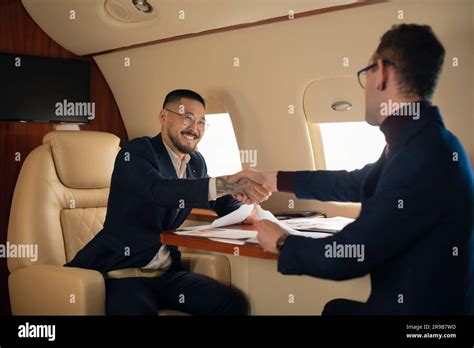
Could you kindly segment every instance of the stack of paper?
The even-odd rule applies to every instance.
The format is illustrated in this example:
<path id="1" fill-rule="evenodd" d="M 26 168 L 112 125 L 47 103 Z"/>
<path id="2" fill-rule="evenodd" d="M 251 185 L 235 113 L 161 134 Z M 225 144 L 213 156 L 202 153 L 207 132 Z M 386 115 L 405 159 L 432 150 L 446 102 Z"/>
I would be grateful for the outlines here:
<path id="1" fill-rule="evenodd" d="M 313 238 L 324 238 L 330 236 L 330 234 L 324 233 L 307 232 L 303 232 L 299 231 L 284 223 L 284 221 L 288 220 L 281 221 L 276 218 L 272 213 L 262 208 L 258 205 L 256 205 L 256 210 L 259 220 L 263 220 L 265 219 L 273 222 L 279 225 L 283 229 L 290 234 L 296 235 Z M 255 241 L 249 240 L 247 242 L 253 242 Z"/>
<path id="2" fill-rule="evenodd" d="M 180 229 L 174 233 L 181 235 L 202 237 L 221 242 L 243 245 L 247 242 L 252 243 L 257 243 L 257 230 L 247 230 L 223 228 L 221 227 L 242 223 L 255 209 L 258 220 L 268 220 L 277 224 L 286 231 L 291 234 L 307 237 L 316 238 L 324 238 L 330 236 L 330 233 L 313 232 L 313 231 L 334 232 L 340 231 L 344 226 L 354 221 L 354 219 L 339 217 L 329 219 L 317 218 L 302 218 L 280 221 L 270 212 L 262 208 L 257 204 L 253 205 L 243 205 L 238 209 L 231 213 L 215 220 L 209 225 L 197 226 Z"/>
<path id="3" fill-rule="evenodd" d="M 215 228 L 237 224 L 243 222 L 252 212 L 254 208 L 254 205 L 243 204 L 236 210 L 228 214 L 213 221 L 212 224 L 208 225 L 197 226 L 180 229 L 177 231 L 193 231 L 206 229 Z M 185 234 L 180 232 L 176 234 Z"/>
<path id="4" fill-rule="evenodd" d="M 254 208 L 254 205 L 248 205 L 244 204 L 240 208 L 225 216 L 214 220 L 212 224 L 199 226 L 189 227 L 181 229 L 175 232 L 176 234 L 181 235 L 200 237 L 205 237 L 216 241 L 241 245 L 245 244 L 246 240 L 249 239 L 256 238 L 257 232 L 256 230 L 246 230 L 222 228 L 220 227 L 238 224 L 244 221 L 252 212 Z"/>
<path id="5" fill-rule="evenodd" d="M 282 221 L 282 223 L 296 230 L 303 231 L 307 231 L 334 233 L 341 231 L 344 227 L 351 223 L 355 220 L 350 218 L 337 216 L 332 218 L 302 218 L 290 219 Z"/>
<path id="6" fill-rule="evenodd" d="M 200 228 L 188 231 L 178 231 L 174 233 L 181 235 L 200 237 L 214 238 L 237 239 L 243 239 L 254 238 L 257 234 L 257 230 L 245 230 L 235 229 L 213 228 L 198 229 Z"/>

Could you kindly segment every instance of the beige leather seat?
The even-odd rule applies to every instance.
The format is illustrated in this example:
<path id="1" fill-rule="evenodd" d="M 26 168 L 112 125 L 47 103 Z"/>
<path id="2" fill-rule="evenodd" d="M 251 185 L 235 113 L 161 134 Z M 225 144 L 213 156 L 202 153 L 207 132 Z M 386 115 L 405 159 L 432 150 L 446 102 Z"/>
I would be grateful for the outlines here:
<path id="1" fill-rule="evenodd" d="M 111 178 L 115 157 L 119 149 L 119 139 L 114 135 L 106 133 L 83 131 L 53 131 L 44 136 L 43 143 L 29 154 L 24 163 L 17 181 L 11 208 L 8 232 L 8 241 L 11 248 L 18 247 L 17 251 L 23 251 L 22 257 L 12 257 L 8 258 L 9 278 L 9 289 L 13 315 L 103 315 L 105 311 L 105 289 L 103 276 L 99 272 L 85 269 L 63 267 L 102 227 L 104 222 Z M 227 286 L 230 282 L 230 268 L 227 257 L 220 255 L 183 254 L 183 260 L 190 270 L 214 278 Z M 33 253 L 37 245 L 37 259 Z M 162 314 L 177 314 L 170 311 Z"/>

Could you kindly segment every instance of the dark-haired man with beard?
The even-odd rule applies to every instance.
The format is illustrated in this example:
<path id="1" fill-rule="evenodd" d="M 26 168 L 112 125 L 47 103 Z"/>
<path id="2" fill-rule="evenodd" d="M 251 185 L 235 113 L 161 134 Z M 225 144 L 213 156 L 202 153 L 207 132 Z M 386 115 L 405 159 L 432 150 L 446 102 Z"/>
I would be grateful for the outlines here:
<path id="1" fill-rule="evenodd" d="M 242 180 L 235 184 L 229 184 L 226 177 L 209 178 L 205 161 L 201 154 L 195 150 L 206 129 L 205 102 L 199 94 L 189 90 L 174 90 L 167 95 L 160 113 L 161 133 L 152 138 L 143 137 L 132 140 L 123 147 L 117 156 L 112 177 L 106 220 L 103 229 L 65 266 L 95 269 L 105 274 L 106 296 L 106 310 L 108 315 L 156 315 L 158 310 L 165 309 L 179 310 L 191 314 L 214 315 L 247 315 L 247 303 L 241 294 L 209 278 L 183 270 L 178 249 L 160 243 L 160 232 L 179 227 L 194 208 L 212 209 L 220 216 L 228 214 L 238 208 L 241 203 L 232 196 L 245 196 L 245 202 L 259 202 L 266 199 L 270 194 L 267 190 L 247 179 Z M 147 277 L 151 273 L 157 276 Z"/>

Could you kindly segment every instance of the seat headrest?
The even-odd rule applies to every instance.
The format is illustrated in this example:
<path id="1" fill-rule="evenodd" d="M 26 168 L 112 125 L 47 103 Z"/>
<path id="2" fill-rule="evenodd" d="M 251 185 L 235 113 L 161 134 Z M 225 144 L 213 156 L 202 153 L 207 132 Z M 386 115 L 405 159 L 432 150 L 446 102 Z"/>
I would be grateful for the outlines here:
<path id="1" fill-rule="evenodd" d="M 110 187 L 110 182 L 116 156 L 120 149 L 119 145 L 120 139 L 115 135 L 108 133 L 89 131 L 52 131 L 45 135 L 43 139 L 43 144 L 50 144 L 54 162 L 57 174 L 62 183 L 69 188 L 84 189 L 93 189 Z"/>

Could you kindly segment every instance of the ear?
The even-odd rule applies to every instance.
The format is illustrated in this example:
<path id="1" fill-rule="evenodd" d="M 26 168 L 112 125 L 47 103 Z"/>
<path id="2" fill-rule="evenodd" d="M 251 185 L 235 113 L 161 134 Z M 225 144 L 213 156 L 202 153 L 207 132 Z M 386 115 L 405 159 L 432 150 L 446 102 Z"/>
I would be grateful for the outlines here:
<path id="1" fill-rule="evenodd" d="M 382 59 L 378 58 L 377 61 L 376 79 L 376 88 L 381 91 L 385 90 L 387 80 L 388 76 L 388 72 L 386 67 L 383 63 Z"/>
<path id="2" fill-rule="evenodd" d="M 166 116 L 165 111 L 166 110 L 162 109 L 159 114 L 160 123 L 163 124 L 165 120 Z"/>

